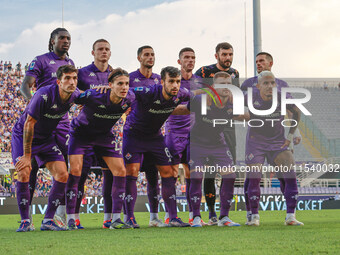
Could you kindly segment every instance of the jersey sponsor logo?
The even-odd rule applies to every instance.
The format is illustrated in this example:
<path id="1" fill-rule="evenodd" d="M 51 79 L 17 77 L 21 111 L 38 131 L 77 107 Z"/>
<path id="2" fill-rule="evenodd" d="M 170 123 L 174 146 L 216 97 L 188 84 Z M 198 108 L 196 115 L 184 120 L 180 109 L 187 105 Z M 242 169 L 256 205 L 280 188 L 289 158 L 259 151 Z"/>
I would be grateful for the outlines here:
<path id="1" fill-rule="evenodd" d="M 49 63 L 50 65 L 55 64 L 57 63 L 53 60 L 52 59 Z"/>
<path id="2" fill-rule="evenodd" d="M 158 78 L 155 78 L 154 81 L 157 85 L 159 82 Z"/>
<path id="3" fill-rule="evenodd" d="M 137 82 L 136 83 L 141 81 L 137 78 L 135 78 L 133 82 Z"/>
<path id="4" fill-rule="evenodd" d="M 88 75 L 91 77 L 95 77 L 96 76 L 94 72 L 92 72 Z"/>
<path id="5" fill-rule="evenodd" d="M 55 104 L 50 108 L 53 109 L 57 109 L 57 104 Z"/>
<path id="6" fill-rule="evenodd" d="M 63 117 L 67 112 L 62 112 L 64 113 L 58 114 L 53 115 L 48 113 L 47 113 L 43 115 L 45 117 L 51 119 L 58 119 Z"/>
<path id="7" fill-rule="evenodd" d="M 103 114 L 103 115 L 96 113 L 94 113 L 93 116 L 98 118 L 105 119 L 119 119 L 121 116 L 121 114 L 111 114 L 113 115 L 107 114 Z"/>
<path id="8" fill-rule="evenodd" d="M 150 109 L 149 110 L 150 113 L 157 114 L 167 114 L 173 112 L 174 108 L 174 107 L 170 108 L 167 108 L 162 110 Z"/>
<path id="9" fill-rule="evenodd" d="M 48 101 L 48 97 L 47 94 L 42 94 L 41 96 L 46 103 Z"/>

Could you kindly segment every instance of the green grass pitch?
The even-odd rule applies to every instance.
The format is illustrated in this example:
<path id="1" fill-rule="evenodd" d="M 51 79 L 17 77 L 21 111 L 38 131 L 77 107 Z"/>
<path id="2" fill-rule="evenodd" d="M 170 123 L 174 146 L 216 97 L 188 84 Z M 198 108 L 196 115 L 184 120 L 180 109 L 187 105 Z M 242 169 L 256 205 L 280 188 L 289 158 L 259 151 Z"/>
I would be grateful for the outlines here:
<path id="1" fill-rule="evenodd" d="M 285 211 L 270 211 L 260 212 L 261 226 L 257 227 L 248 227 L 244 225 L 245 219 L 245 212 L 231 212 L 230 217 L 236 222 L 242 223 L 242 227 L 226 227 L 208 226 L 201 228 L 151 228 L 147 226 L 149 219 L 149 213 L 136 213 L 137 222 L 141 225 L 141 229 L 121 230 L 101 229 L 103 214 L 81 214 L 81 222 L 87 229 L 81 230 L 57 232 L 43 232 L 39 230 L 26 233 L 16 233 L 15 231 L 18 226 L 19 215 L 0 215 L 0 255 L 15 254 L 104 254 L 340 254 L 340 210 L 324 210 L 320 211 L 297 211 L 297 219 L 305 223 L 305 226 L 284 226 Z M 35 215 L 34 220 L 36 229 L 39 229 L 42 215 Z M 187 221 L 188 213 L 181 213 L 178 215 Z M 203 220 L 207 220 L 208 214 L 202 213 Z M 165 214 L 160 213 L 161 218 Z"/>

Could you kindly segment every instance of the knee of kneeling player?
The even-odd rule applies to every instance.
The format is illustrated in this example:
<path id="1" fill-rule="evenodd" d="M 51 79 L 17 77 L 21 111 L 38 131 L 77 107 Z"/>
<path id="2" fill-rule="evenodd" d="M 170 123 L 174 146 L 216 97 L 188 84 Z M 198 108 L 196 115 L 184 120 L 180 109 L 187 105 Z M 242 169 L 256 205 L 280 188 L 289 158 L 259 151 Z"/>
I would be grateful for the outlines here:
<path id="1" fill-rule="evenodd" d="M 68 179 L 68 173 L 67 171 L 63 171 L 56 174 L 58 175 L 55 176 L 55 180 L 57 180 L 59 182 L 66 183 Z"/>

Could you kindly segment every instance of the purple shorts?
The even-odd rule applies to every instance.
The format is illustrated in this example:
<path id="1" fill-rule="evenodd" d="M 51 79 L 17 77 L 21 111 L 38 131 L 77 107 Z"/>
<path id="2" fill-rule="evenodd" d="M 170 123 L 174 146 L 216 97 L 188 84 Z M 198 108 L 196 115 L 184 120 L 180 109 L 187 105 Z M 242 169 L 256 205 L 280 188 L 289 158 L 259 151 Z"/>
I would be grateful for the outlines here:
<path id="1" fill-rule="evenodd" d="M 111 133 L 103 135 L 92 137 L 83 137 L 71 135 L 70 138 L 68 152 L 69 155 L 88 155 L 92 149 L 98 158 L 102 158 L 103 156 L 107 157 L 111 157 L 122 158 L 122 154 L 121 149 L 116 141 L 115 137 Z"/>
<path id="2" fill-rule="evenodd" d="M 248 164 L 264 164 L 265 160 L 266 159 L 267 159 L 267 163 L 271 165 L 275 165 L 274 161 L 278 154 L 284 151 L 288 150 L 288 147 L 281 148 L 281 147 L 283 143 L 271 144 L 267 146 L 260 145 L 254 142 L 251 142 L 247 141 L 246 144 L 246 148 L 245 163 Z"/>
<path id="3" fill-rule="evenodd" d="M 46 163 L 56 161 L 61 161 L 65 162 L 63 155 L 57 144 L 54 136 L 50 136 L 47 140 L 33 141 L 32 146 L 32 157 L 35 157 L 40 168 L 46 164 Z M 19 135 L 14 132 L 12 135 L 11 143 L 12 147 L 12 157 L 14 166 L 18 161 L 21 156 L 23 156 L 23 136 Z"/>
<path id="4" fill-rule="evenodd" d="M 182 164 L 187 164 L 189 163 L 190 153 L 190 139 L 187 137 L 180 137 L 173 133 L 168 133 L 170 134 L 165 135 L 165 139 L 167 146 L 169 149 L 171 154 L 173 155 L 177 155 L 175 164 L 184 163 Z"/>
<path id="5" fill-rule="evenodd" d="M 228 168 L 233 166 L 233 158 L 231 153 L 227 145 L 209 146 L 203 146 L 195 143 L 191 143 L 190 156 L 190 162 L 189 160 L 190 169 L 193 170 L 204 167 L 205 165 L 214 166 L 218 169 L 218 166 L 224 169 Z"/>
<path id="6" fill-rule="evenodd" d="M 70 127 L 70 122 L 66 122 L 66 120 L 62 121 L 61 120 L 53 133 L 55 136 L 56 142 L 58 146 L 62 152 L 63 155 L 67 155 L 68 149 L 68 145 L 70 137 L 69 131 Z"/>
<path id="7" fill-rule="evenodd" d="M 138 137 L 134 134 L 132 134 L 128 131 L 124 131 L 123 136 L 123 152 L 125 164 L 136 163 L 141 163 L 143 158 L 143 154 L 147 154 L 151 156 L 154 160 L 154 164 L 159 165 L 174 165 L 176 160 L 174 158 L 171 154 L 167 146 L 166 145 L 164 136 L 160 135 L 152 138 Z"/>

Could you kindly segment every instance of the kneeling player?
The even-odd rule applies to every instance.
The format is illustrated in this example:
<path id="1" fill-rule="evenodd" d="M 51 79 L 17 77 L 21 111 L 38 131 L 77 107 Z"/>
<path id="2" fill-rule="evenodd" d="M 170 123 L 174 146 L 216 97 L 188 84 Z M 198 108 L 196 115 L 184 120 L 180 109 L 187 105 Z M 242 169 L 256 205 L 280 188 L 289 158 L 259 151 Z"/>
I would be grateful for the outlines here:
<path id="1" fill-rule="evenodd" d="M 98 158 L 102 158 L 105 162 L 104 177 L 108 167 L 112 173 L 113 177 L 112 191 L 112 222 L 110 228 L 121 229 L 132 228 L 121 221 L 120 214 L 124 201 L 125 195 L 126 171 L 123 160 L 121 150 L 116 142 L 116 138 L 111 131 L 113 125 L 119 120 L 122 115 L 130 106 L 135 97 L 133 92 L 129 91 L 129 77 L 127 72 L 119 68 L 112 71 L 108 79 L 110 89 L 102 94 L 93 89 L 88 90 L 80 95 L 76 102 L 84 105 L 82 112 L 71 122 L 71 134 L 69 146 L 70 173 L 66 191 L 67 203 L 68 225 L 69 229 L 76 229 L 75 222 L 75 215 L 74 215 L 77 197 L 76 196 L 83 163 L 83 157 L 85 152 L 93 149 Z"/>
<path id="2" fill-rule="evenodd" d="M 269 164 L 290 170 L 281 174 L 285 180 L 284 195 L 286 199 L 287 207 L 286 225 L 303 225 L 303 223 L 296 220 L 295 215 L 295 210 L 297 202 L 298 192 L 296 177 L 294 170 L 290 168 L 294 165 L 294 158 L 290 148 L 293 144 L 293 135 L 297 127 L 292 125 L 289 130 L 288 138 L 285 138 L 284 132 L 284 128 L 281 123 L 284 118 L 281 114 L 281 93 L 279 92 L 277 97 L 278 103 L 276 110 L 271 115 L 260 116 L 250 113 L 250 119 L 257 119 L 262 120 L 264 125 L 260 127 L 249 127 L 246 140 L 246 163 L 251 170 L 248 174 L 249 181 L 247 189 L 249 202 L 251 209 L 251 219 L 246 224 L 250 226 L 259 226 L 260 220 L 258 210 L 259 206 L 260 194 L 261 168 L 266 158 Z M 276 87 L 275 76 L 269 71 L 264 71 L 259 74 L 257 86 L 258 90 L 253 91 L 252 100 L 253 105 L 258 110 L 267 110 L 272 107 L 273 99 L 273 88 Z M 298 124 L 300 117 L 300 110 L 294 105 L 287 105 L 287 110 L 292 113 L 292 118 Z M 256 126 L 255 120 L 253 120 L 252 126 Z M 263 119 L 269 119 L 273 121 L 265 121 Z M 273 119 L 280 119 L 276 121 Z"/>

